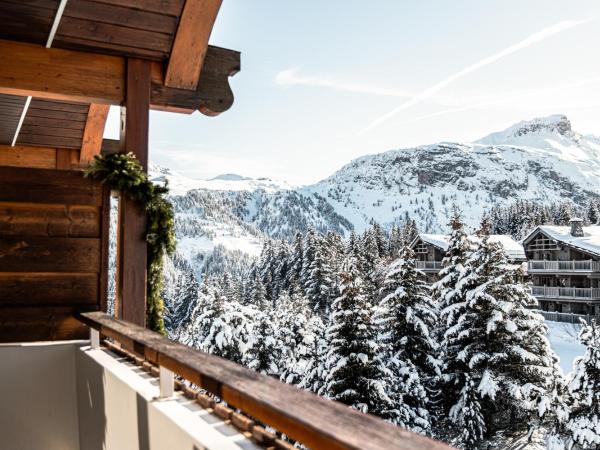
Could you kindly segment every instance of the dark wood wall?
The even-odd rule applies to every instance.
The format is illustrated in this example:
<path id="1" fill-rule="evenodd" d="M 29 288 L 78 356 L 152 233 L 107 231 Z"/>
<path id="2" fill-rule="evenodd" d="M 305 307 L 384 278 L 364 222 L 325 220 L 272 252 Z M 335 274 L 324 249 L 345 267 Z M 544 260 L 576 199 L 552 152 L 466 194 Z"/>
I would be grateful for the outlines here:
<path id="1" fill-rule="evenodd" d="M 74 311 L 106 310 L 109 194 L 103 186 L 92 180 L 84 178 L 82 172 L 71 171 L 0 167 L 0 342 L 73 339 L 87 337 L 87 330 L 73 316 Z"/>

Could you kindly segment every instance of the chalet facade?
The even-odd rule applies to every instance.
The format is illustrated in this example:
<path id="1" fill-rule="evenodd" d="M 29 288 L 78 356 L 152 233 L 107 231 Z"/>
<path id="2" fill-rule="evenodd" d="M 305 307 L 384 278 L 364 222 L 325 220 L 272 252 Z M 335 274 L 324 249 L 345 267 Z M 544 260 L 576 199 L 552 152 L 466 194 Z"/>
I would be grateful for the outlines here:
<path id="1" fill-rule="evenodd" d="M 416 263 L 416 267 L 424 273 L 428 283 L 433 283 L 439 279 L 438 275 L 442 267 L 442 262 L 449 245 L 449 235 L 425 234 L 421 233 L 411 242 L 411 247 L 415 253 Z M 503 235 L 491 235 L 490 240 L 501 244 L 505 252 L 508 261 L 513 264 L 523 264 L 526 260 L 526 255 L 522 245 L 509 236 Z M 479 239 L 475 236 L 470 236 L 471 240 Z"/>
<path id="2" fill-rule="evenodd" d="M 528 272 L 532 285 L 532 293 L 538 300 L 543 311 L 596 315 L 600 314 L 600 226 L 583 227 L 581 219 L 572 219 L 570 226 L 538 226 L 523 241 L 528 260 Z"/>

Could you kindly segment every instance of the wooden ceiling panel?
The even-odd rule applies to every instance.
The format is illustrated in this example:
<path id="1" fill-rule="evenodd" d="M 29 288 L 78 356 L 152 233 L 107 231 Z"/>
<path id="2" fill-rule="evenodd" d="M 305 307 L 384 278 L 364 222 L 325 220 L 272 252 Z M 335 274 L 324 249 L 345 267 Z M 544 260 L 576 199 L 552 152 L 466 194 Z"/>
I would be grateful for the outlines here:
<path id="1" fill-rule="evenodd" d="M 0 144 L 11 144 L 18 126 L 18 125 L 24 105 L 26 101 L 26 97 L 0 94 Z"/>
<path id="2" fill-rule="evenodd" d="M 34 98 L 31 102 L 18 137 L 17 144 L 72 149 L 80 149 L 86 122 L 89 105 L 45 100 Z"/>
<path id="3" fill-rule="evenodd" d="M 16 40 L 45 45 L 58 7 L 58 0 L 3 0 L 0 4 L 0 38 L 3 39 Z"/>
<path id="4" fill-rule="evenodd" d="M 96 3 L 101 3 L 109 5 L 117 5 L 127 7 L 138 10 L 142 10 L 167 15 L 178 17 L 181 15 L 182 10 L 185 0 L 95 0 Z"/>
<path id="5" fill-rule="evenodd" d="M 178 23 L 178 17 L 154 11 L 144 10 L 140 8 L 146 2 L 99 2 L 84 0 L 72 0 L 67 3 L 53 45 L 56 47 L 137 57 L 154 60 L 163 60 L 168 58 Z M 175 5 L 176 9 L 171 8 L 170 11 L 180 10 L 181 6 Z M 137 8 L 131 3 L 138 3 Z"/>

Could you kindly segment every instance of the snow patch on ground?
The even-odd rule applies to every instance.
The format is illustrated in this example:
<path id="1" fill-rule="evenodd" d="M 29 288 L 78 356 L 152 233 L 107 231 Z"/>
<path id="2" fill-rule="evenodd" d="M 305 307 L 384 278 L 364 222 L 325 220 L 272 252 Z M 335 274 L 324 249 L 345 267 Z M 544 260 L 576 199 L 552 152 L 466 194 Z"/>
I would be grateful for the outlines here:
<path id="1" fill-rule="evenodd" d="M 565 374 L 569 373 L 572 369 L 574 359 L 585 354 L 585 347 L 577 339 L 581 326 L 578 324 L 574 324 L 546 321 L 546 324 L 549 329 L 548 338 L 553 349 L 560 358 L 560 366 Z"/>

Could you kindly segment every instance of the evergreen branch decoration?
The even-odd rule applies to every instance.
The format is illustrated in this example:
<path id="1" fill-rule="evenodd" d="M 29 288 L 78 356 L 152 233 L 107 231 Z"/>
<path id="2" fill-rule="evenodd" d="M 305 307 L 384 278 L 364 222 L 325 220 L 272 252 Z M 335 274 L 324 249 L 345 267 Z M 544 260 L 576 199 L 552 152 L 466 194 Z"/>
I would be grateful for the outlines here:
<path id="1" fill-rule="evenodd" d="M 118 153 L 109 155 L 97 155 L 84 174 L 99 180 L 111 189 L 120 191 L 124 195 L 141 206 L 146 213 L 147 223 L 146 239 L 147 243 L 147 308 L 146 319 L 148 328 L 166 335 L 163 317 L 164 302 L 161 296 L 163 285 L 163 258 L 165 254 L 172 254 L 176 244 L 174 229 L 174 214 L 172 204 L 165 198 L 169 191 L 167 184 L 163 186 L 157 185 L 151 182 L 139 162 L 132 153 Z"/>

